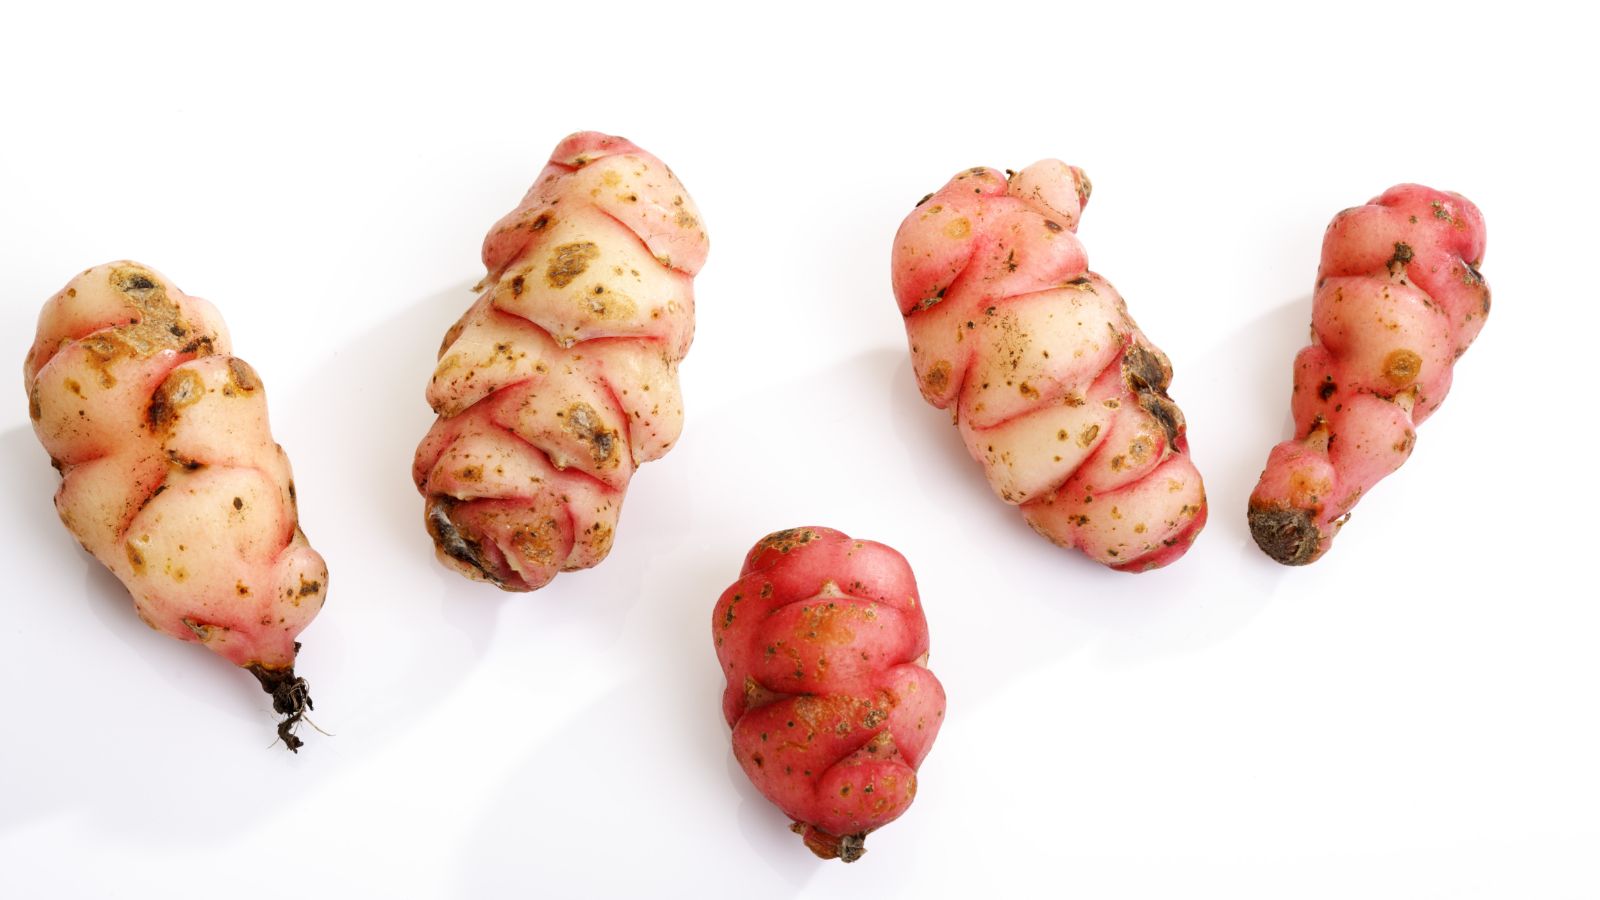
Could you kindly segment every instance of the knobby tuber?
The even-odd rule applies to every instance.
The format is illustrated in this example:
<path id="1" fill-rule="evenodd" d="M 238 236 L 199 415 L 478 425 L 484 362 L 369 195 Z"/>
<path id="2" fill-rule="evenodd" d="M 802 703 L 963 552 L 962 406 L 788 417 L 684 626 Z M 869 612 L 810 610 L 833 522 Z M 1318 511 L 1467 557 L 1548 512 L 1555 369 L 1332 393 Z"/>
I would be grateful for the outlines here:
<path id="1" fill-rule="evenodd" d="M 1075 234 L 1091 186 L 1081 169 L 1047 159 L 1009 176 L 982 166 L 964 171 L 913 208 L 895 236 L 891 279 L 910 343 L 915 374 L 925 400 L 951 412 L 971 456 L 981 464 L 996 495 L 1018 507 L 1035 530 L 1060 546 L 1077 548 L 1098 562 L 1122 571 L 1143 571 L 1168 564 L 1184 554 L 1205 523 L 1207 508 L 1202 480 L 1188 454 L 1185 418 L 1166 392 L 1173 373 L 1167 357 L 1144 337 L 1111 284 L 1087 268 L 1086 252 Z"/>
<path id="2" fill-rule="evenodd" d="M 416 451 L 413 479 L 425 499 L 425 521 L 441 561 L 468 576 L 513 591 L 535 590 L 559 573 L 597 565 L 610 551 L 625 491 L 637 465 L 664 456 L 679 436 L 684 419 L 676 369 L 689 348 L 693 330 L 692 281 L 708 254 L 708 240 L 695 205 L 671 171 L 657 159 L 624 139 L 586 131 L 564 139 L 520 205 L 492 228 L 483 246 L 483 293 L 445 337 L 426 397 L 439 417 Z"/>
<path id="3" fill-rule="evenodd" d="M 1453 364 L 1465 353 L 1483 325 L 1490 308 L 1490 289 L 1479 271 L 1486 239 L 1482 214 L 1466 197 L 1413 184 L 1395 186 L 1365 205 L 1339 212 L 1325 233 L 1312 310 L 1311 342 L 1296 357 L 1292 401 L 1295 436 L 1273 448 L 1248 505 L 1249 528 L 1258 546 L 1274 560 L 1287 565 L 1309 564 L 1324 555 L 1360 497 L 1406 461 L 1415 445 L 1415 429 L 1439 407 L 1451 386 Z"/>
<path id="4" fill-rule="evenodd" d="M 755 787 L 793 821 L 793 828 L 818 857 L 852 862 L 864 852 L 865 835 L 902 815 L 917 793 L 917 772 L 942 723 L 946 699 L 939 681 L 926 666 L 929 644 L 927 625 L 912 571 L 904 558 L 890 547 L 819 526 L 778 531 L 761 539 L 747 555 L 739 579 L 720 596 L 713 613 L 712 632 L 718 659 L 727 681 L 722 710 L 733 731 L 733 753 Z"/>
<path id="5" fill-rule="evenodd" d="M 157 271 L 123 260 L 84 271 L 45 304 L 24 369 L 33 427 L 63 479 L 55 499 L 61 520 L 87 550 L 128 587 L 137 613 L 150 627 L 181 640 L 196 642 L 255 675 L 284 719 L 277 733 L 291 751 L 302 745 L 293 730 L 312 704 L 305 681 L 295 675 L 296 638 L 324 604 L 327 568 L 298 526 L 296 494 L 287 457 L 270 433 L 264 386 L 252 367 L 230 354 L 230 339 L 216 308 L 202 299 L 185 295 Z"/>

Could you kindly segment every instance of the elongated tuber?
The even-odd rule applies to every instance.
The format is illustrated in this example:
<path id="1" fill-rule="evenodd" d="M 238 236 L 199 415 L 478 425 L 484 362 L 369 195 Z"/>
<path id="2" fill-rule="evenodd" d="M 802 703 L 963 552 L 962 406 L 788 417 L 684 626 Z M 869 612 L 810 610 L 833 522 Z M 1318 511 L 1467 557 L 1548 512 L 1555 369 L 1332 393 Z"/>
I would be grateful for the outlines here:
<path id="1" fill-rule="evenodd" d="M 830 528 L 808 527 L 776 532 L 761 539 L 746 556 L 740 578 L 722 594 L 714 609 L 712 627 L 717 656 L 727 681 L 722 710 L 733 731 L 733 754 L 758 790 L 793 820 L 793 828 L 818 857 L 852 862 L 864 852 L 865 835 L 899 817 L 910 806 L 917 789 L 917 772 L 943 721 L 945 701 L 942 685 L 926 666 L 929 645 L 927 624 L 911 569 L 899 552 L 876 542 L 855 540 Z"/>
<path id="2" fill-rule="evenodd" d="M 255 675 L 284 719 L 277 733 L 291 751 L 302 745 L 293 730 L 311 704 L 305 681 L 295 675 L 296 638 L 321 608 L 327 583 L 327 568 L 299 528 L 289 461 L 270 433 L 264 387 L 252 367 L 231 354 L 228 333 L 214 306 L 183 293 L 155 270 L 124 260 L 85 270 L 46 303 L 24 368 L 34 430 L 63 478 L 55 500 L 59 516 L 81 544 L 127 586 L 139 616 L 153 628 L 181 640 L 196 642 Z"/>
<path id="3" fill-rule="evenodd" d="M 426 397 L 439 418 L 416 452 L 413 477 L 425 500 L 425 521 L 442 562 L 468 576 L 513 591 L 535 590 L 560 572 L 592 567 L 610 550 L 625 491 L 637 465 L 663 456 L 679 437 L 683 415 L 676 371 L 693 335 L 692 279 L 704 263 L 709 244 L 695 205 L 671 171 L 657 159 L 624 139 L 586 131 L 564 139 L 520 205 L 492 228 L 482 248 L 487 273 L 480 298 L 446 335 Z"/>
<path id="4" fill-rule="evenodd" d="M 1450 387 L 1454 362 L 1464 354 L 1484 324 L 1490 308 L 1490 289 L 1479 271 L 1487 239 L 1482 214 L 1466 197 L 1413 184 L 1395 186 L 1365 205 L 1344 210 L 1334 217 L 1325 234 L 1312 311 L 1312 343 L 1296 355 L 1292 403 L 1295 437 L 1274 447 L 1248 506 L 1249 527 L 1256 542 L 1272 559 L 1287 565 L 1309 564 L 1324 555 L 1360 497 L 1406 461 L 1415 445 L 1415 429 L 1440 406 Z"/>
<path id="5" fill-rule="evenodd" d="M 981 464 L 996 495 L 1019 507 L 1034 530 L 1061 546 L 1077 548 L 1101 563 L 1123 571 L 1145 571 L 1182 557 L 1203 526 L 1208 511 L 1201 477 L 1188 456 L 1184 416 L 1166 392 L 1173 373 L 1167 357 L 1144 337 L 1111 284 L 1087 268 L 1086 252 L 1075 234 L 1091 186 L 1081 169 L 1048 159 L 1008 176 L 982 166 L 962 172 L 912 210 L 895 236 L 891 279 L 909 338 L 917 382 L 928 403 L 951 412 L 970 454 Z"/>

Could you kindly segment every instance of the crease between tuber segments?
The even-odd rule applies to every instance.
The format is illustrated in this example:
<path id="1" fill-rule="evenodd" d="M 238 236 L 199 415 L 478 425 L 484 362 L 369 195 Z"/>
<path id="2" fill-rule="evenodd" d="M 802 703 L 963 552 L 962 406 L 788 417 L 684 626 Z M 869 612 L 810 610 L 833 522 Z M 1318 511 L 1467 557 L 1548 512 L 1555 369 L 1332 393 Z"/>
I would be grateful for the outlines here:
<path id="1" fill-rule="evenodd" d="M 1438 408 L 1450 389 L 1453 367 L 1481 330 L 1490 309 L 1490 289 L 1479 271 L 1487 239 L 1482 214 L 1466 197 L 1406 183 L 1392 188 L 1366 204 L 1339 212 L 1325 233 L 1312 310 L 1311 343 L 1296 356 L 1292 402 L 1295 436 L 1274 447 L 1248 505 L 1249 528 L 1257 544 L 1273 560 L 1288 565 L 1307 565 L 1323 555 L 1361 497 L 1406 461 L 1415 446 L 1416 428 Z"/>
<path id="2" fill-rule="evenodd" d="M 219 314 L 208 302 L 182 293 L 161 274 L 136 262 L 120 261 L 85 270 L 45 304 L 24 368 L 33 428 L 63 478 L 55 502 L 62 522 L 90 554 L 111 570 L 130 591 L 136 613 L 153 628 L 180 640 L 198 643 L 256 676 L 283 717 L 277 734 L 292 752 L 303 744 L 293 730 L 312 704 L 305 681 L 294 673 L 299 634 L 323 606 L 328 569 L 298 526 L 296 498 L 288 459 L 270 433 L 264 385 L 249 364 L 230 355 L 230 340 Z"/>
<path id="3" fill-rule="evenodd" d="M 565 138 L 520 204 L 492 228 L 483 245 L 484 278 L 480 297 L 445 337 L 426 397 L 439 418 L 416 450 L 413 475 L 424 502 L 424 520 L 442 562 L 467 576 L 512 591 L 537 590 L 561 572 L 593 567 L 609 553 L 626 489 L 637 466 L 665 455 L 680 435 L 683 415 L 677 372 L 694 334 L 692 280 L 705 261 L 709 243 L 693 201 L 665 164 L 625 139 L 585 131 Z"/>
<path id="4" fill-rule="evenodd" d="M 1205 524 L 1207 507 L 1203 483 L 1188 454 L 1185 418 L 1167 393 L 1173 370 L 1166 356 L 1143 336 L 1112 284 L 1088 269 L 1086 252 L 1075 234 L 1092 186 L 1080 168 L 1045 159 L 1009 176 L 983 166 L 963 171 L 912 209 L 895 236 L 891 279 L 910 345 L 916 379 L 927 402 L 947 410 L 999 499 L 1018 507 L 1034 530 L 1062 547 L 1075 547 L 1096 561 L 1120 571 L 1146 571 L 1181 558 Z"/>
<path id="5" fill-rule="evenodd" d="M 946 702 L 941 684 L 926 666 L 929 645 L 927 624 L 911 569 L 904 558 L 890 547 L 817 526 L 774 532 L 758 542 L 747 555 L 739 579 L 720 596 L 712 615 L 712 636 L 727 685 L 722 706 L 732 734 L 733 753 L 755 787 L 794 821 L 792 828 L 817 856 L 851 862 L 863 855 L 866 835 L 902 815 L 916 795 L 918 770 L 942 724 Z"/>

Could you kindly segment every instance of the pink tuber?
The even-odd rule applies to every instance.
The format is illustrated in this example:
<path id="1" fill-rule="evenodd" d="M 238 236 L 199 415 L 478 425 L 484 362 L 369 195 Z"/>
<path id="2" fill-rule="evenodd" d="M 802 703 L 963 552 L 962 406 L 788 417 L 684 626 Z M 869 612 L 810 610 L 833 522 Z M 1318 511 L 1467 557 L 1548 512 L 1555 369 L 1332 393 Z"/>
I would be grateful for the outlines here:
<path id="1" fill-rule="evenodd" d="M 1453 366 L 1476 337 L 1490 310 L 1490 290 L 1479 270 L 1485 247 L 1485 226 L 1478 208 L 1460 195 L 1409 183 L 1391 188 L 1368 204 L 1339 212 L 1326 230 L 1312 311 L 1312 342 L 1296 357 L 1292 405 L 1296 438 L 1276 445 L 1248 504 L 1249 527 L 1257 545 L 1275 561 L 1289 565 L 1305 565 L 1322 557 L 1361 496 L 1407 460 L 1415 444 L 1415 429 L 1441 405 L 1450 388 Z"/>
<path id="2" fill-rule="evenodd" d="M 1181 558 L 1203 526 L 1208 511 L 1201 477 L 1188 456 L 1184 416 L 1166 392 L 1173 373 L 1167 357 L 1144 337 L 1112 285 L 1088 269 L 1086 253 L 1075 234 L 1091 185 L 1080 169 L 1047 159 L 1009 176 L 981 166 L 963 172 L 918 204 L 901 225 L 893 247 L 892 283 L 909 339 L 917 381 L 925 399 L 937 408 L 950 410 L 971 456 L 983 466 L 993 491 L 1005 502 L 1020 506 L 1031 527 L 1060 546 L 1078 548 L 1094 560 L 1122 571 L 1145 571 Z"/>
<path id="3" fill-rule="evenodd" d="M 711 624 L 717 655 L 727 681 L 722 710 L 733 731 L 733 754 L 758 790 L 794 821 L 792 828 L 818 857 L 851 862 L 863 855 L 865 835 L 900 816 L 915 798 L 918 769 L 942 724 L 946 698 L 938 680 L 926 667 L 929 642 L 926 622 L 911 569 L 901 554 L 879 543 L 856 540 L 828 528 L 804 527 L 768 534 L 747 554 L 740 578 L 717 601 Z"/>

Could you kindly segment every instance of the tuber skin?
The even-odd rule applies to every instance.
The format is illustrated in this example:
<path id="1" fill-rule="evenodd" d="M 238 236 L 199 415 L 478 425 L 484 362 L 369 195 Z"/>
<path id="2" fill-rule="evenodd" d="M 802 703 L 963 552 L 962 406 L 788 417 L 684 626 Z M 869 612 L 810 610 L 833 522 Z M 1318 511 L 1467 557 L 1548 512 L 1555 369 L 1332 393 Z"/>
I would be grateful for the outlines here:
<path id="1" fill-rule="evenodd" d="M 709 244 L 696 206 L 673 174 L 662 162 L 625 139 L 585 131 L 565 138 L 521 203 L 489 231 L 482 253 L 487 272 L 479 299 L 446 334 L 426 398 L 439 417 L 416 451 L 413 473 L 440 561 L 469 577 L 512 591 L 537 590 L 560 572 L 592 567 L 607 557 L 626 489 L 637 465 L 664 456 L 679 436 L 684 419 L 676 369 L 691 344 L 693 329 L 692 279 L 704 264 Z"/>
<path id="2" fill-rule="evenodd" d="M 1481 212 L 1463 196 L 1410 183 L 1393 187 L 1365 205 L 1339 212 L 1325 233 L 1312 310 L 1311 343 L 1296 356 L 1292 400 L 1295 437 L 1274 447 L 1248 505 L 1249 528 L 1258 546 L 1279 564 L 1304 565 L 1321 558 L 1361 497 L 1406 461 L 1415 445 L 1415 429 L 1435 411 L 1449 392 L 1454 362 L 1464 354 L 1484 324 L 1490 308 L 1490 289 L 1479 271 L 1487 239 Z"/>
<path id="3" fill-rule="evenodd" d="M 739 579 L 720 596 L 713 613 L 712 631 L 718 659 L 727 680 L 722 709 L 731 728 L 734 755 L 758 790 L 793 820 L 792 828 L 818 857 L 852 862 L 863 855 L 865 835 L 899 817 L 911 804 L 917 789 L 916 772 L 942 724 L 946 700 L 939 681 L 926 667 L 929 643 L 927 625 L 911 568 L 899 553 L 880 543 L 856 540 L 829 528 L 803 527 L 773 533 L 760 540 L 747 555 Z"/>
<path id="4" fill-rule="evenodd" d="M 939 409 L 949 409 L 971 456 L 981 464 L 993 490 L 1003 501 L 1020 507 L 1027 522 L 1042 536 L 1120 571 L 1147 571 L 1181 558 L 1205 524 L 1207 505 L 1202 479 L 1189 457 L 1184 416 L 1166 392 L 1173 373 L 1169 361 L 1139 330 L 1111 283 L 1087 269 L 1087 255 L 1075 233 L 1092 186 L 1080 168 L 1045 159 L 1009 176 L 985 167 L 966 169 L 911 210 L 895 237 L 891 280 L 909 339 L 916 377 L 924 399 Z"/>
<path id="5" fill-rule="evenodd" d="M 63 479 L 55 498 L 60 519 L 86 550 L 115 574 L 131 593 L 136 613 L 152 628 L 183 641 L 196 642 L 255 675 L 285 718 L 277 733 L 292 752 L 303 744 L 293 731 L 311 704 L 306 682 L 295 675 L 296 638 L 322 608 L 328 569 L 298 526 L 296 499 L 288 458 L 271 437 L 264 386 L 252 367 L 230 354 L 229 336 L 214 306 L 180 291 L 160 273 L 138 263 L 122 260 L 86 270 L 45 303 L 24 371 L 32 425 Z"/>

